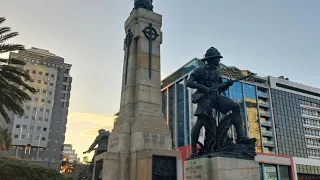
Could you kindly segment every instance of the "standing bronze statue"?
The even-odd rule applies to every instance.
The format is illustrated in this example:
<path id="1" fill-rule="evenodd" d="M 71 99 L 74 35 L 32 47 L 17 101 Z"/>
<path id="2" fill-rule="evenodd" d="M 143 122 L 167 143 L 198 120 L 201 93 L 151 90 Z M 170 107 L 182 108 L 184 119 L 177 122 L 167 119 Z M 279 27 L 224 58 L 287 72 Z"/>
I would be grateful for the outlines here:
<path id="1" fill-rule="evenodd" d="M 207 50 L 204 59 L 201 60 L 205 66 L 197 69 L 191 74 L 186 86 L 197 90 L 192 96 L 192 102 L 197 104 L 197 108 L 194 114 L 198 118 L 191 132 L 191 149 L 192 147 L 191 157 L 195 157 L 198 156 L 197 147 L 198 140 L 201 128 L 204 126 L 206 130 L 205 137 L 205 144 L 201 147 L 205 150 L 204 154 L 208 155 L 234 157 L 252 159 L 255 154 L 255 150 L 251 148 L 253 147 L 256 140 L 255 138 L 250 139 L 245 134 L 243 128 L 243 121 L 241 117 L 239 104 L 238 104 L 231 99 L 223 95 L 222 95 L 236 80 L 230 80 L 224 83 L 218 70 L 220 63 L 220 59 L 223 58 L 220 53 L 216 48 L 212 47 Z M 217 127 L 213 115 L 213 108 L 226 115 L 230 110 L 232 113 L 224 118 Z M 233 123 L 237 134 L 237 144 L 234 144 L 231 139 L 227 137 L 227 132 Z M 247 145 L 251 143 L 249 154 L 248 153 L 237 150 L 239 144 L 247 144 L 239 148 L 246 151 Z M 247 78 L 246 76 L 241 79 Z"/>
<path id="2" fill-rule="evenodd" d="M 107 151 L 108 145 L 108 141 L 110 133 L 111 132 L 104 130 L 106 129 L 101 129 L 99 130 L 98 131 L 99 135 L 95 138 L 95 140 L 92 144 L 87 151 L 83 152 L 83 154 L 89 153 L 95 150 L 95 152 L 91 162 L 89 166 L 89 171 L 86 179 L 88 180 L 92 180 L 93 173 L 94 167 L 94 160 L 95 156 Z M 95 176 L 95 180 L 97 180 L 99 176 L 100 172 L 100 168 L 96 168 Z M 98 145 L 98 146 L 96 149 L 95 147 Z"/>
<path id="3" fill-rule="evenodd" d="M 134 0 L 134 9 L 138 9 L 141 8 L 151 11 L 153 11 L 153 4 L 152 6 L 153 0 Z"/>

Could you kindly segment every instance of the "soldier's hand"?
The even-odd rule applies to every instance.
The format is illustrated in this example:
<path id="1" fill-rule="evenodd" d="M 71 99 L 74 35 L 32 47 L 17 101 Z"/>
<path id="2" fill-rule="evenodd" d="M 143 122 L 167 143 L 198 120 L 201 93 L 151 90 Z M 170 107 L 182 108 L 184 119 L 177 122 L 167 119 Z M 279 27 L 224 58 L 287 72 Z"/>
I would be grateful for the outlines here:
<path id="1" fill-rule="evenodd" d="M 211 89 L 207 87 L 206 87 L 202 90 L 207 94 L 211 92 Z"/>
<path id="2" fill-rule="evenodd" d="M 228 80 L 226 84 L 228 85 L 226 86 L 232 86 L 234 82 L 232 80 Z"/>

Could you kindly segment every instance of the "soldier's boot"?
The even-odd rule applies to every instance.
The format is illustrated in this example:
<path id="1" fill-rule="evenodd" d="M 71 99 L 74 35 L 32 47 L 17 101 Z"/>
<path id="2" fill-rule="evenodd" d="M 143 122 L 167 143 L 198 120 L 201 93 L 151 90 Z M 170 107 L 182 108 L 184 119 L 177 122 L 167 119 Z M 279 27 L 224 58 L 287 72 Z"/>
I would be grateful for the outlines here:
<path id="1" fill-rule="evenodd" d="M 236 130 L 237 134 L 237 143 L 241 144 L 242 143 L 247 143 L 252 142 L 256 140 L 256 138 L 250 138 L 245 135 L 244 132 L 241 119 L 241 116 L 238 117 L 240 118 L 234 117 L 233 124 Z"/>

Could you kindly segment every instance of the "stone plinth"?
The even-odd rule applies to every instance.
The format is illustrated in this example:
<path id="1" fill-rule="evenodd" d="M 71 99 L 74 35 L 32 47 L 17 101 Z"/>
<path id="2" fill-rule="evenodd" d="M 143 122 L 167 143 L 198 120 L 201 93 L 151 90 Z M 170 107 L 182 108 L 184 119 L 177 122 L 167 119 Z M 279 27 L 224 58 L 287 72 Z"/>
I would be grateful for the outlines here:
<path id="1" fill-rule="evenodd" d="M 181 168 L 182 166 L 181 162 L 180 152 L 176 151 L 159 150 L 151 149 L 143 149 L 145 150 L 140 150 L 133 153 L 129 157 L 125 157 L 124 154 L 118 153 L 106 152 L 96 156 L 95 160 L 95 164 L 102 164 L 102 171 L 100 174 L 103 180 L 126 180 L 124 179 L 149 180 L 155 179 L 156 176 L 166 177 L 170 177 L 175 180 L 182 180 L 182 172 Z M 131 171 L 126 173 L 122 173 L 121 169 L 128 168 L 129 166 L 137 171 Z"/>
<path id="2" fill-rule="evenodd" d="M 234 158 L 215 157 L 213 158 L 201 158 L 189 160 L 185 161 L 184 168 L 184 180 L 260 180 L 259 165 L 257 161 L 251 160 L 238 159 Z"/>

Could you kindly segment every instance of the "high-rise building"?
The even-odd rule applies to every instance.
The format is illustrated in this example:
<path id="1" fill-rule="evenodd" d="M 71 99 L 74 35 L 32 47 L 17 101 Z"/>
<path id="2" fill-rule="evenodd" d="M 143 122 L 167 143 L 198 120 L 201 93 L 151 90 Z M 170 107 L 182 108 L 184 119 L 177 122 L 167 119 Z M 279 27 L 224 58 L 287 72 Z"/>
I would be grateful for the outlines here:
<path id="1" fill-rule="evenodd" d="M 289 79 L 283 77 L 277 78 L 273 77 L 269 77 L 269 82 L 271 90 L 271 96 L 276 129 L 276 133 L 278 153 L 283 155 L 292 156 L 295 170 L 296 170 L 296 179 L 320 179 L 320 89 L 289 81 Z"/>
<path id="2" fill-rule="evenodd" d="M 69 103 L 72 78 L 70 75 L 71 64 L 65 63 L 63 58 L 55 55 L 46 50 L 36 48 L 32 48 L 25 51 L 19 51 L 18 53 L 10 52 L 10 58 L 22 60 L 28 63 L 22 67 L 31 77 L 31 82 L 25 82 L 37 90 L 37 94 L 30 94 L 32 100 L 23 104 L 23 106 L 25 113 L 23 116 L 14 116 L 11 126 L 12 130 L 12 146 L 7 155 L 11 158 L 25 160 L 29 163 L 55 168 L 58 172 L 61 164 L 63 145 L 65 140 L 65 136 Z"/>
<path id="3" fill-rule="evenodd" d="M 74 149 L 72 148 L 72 144 L 64 144 L 63 149 L 63 159 L 65 159 L 68 161 L 66 162 L 72 163 L 76 161 L 78 162 L 80 160 L 77 158 L 77 154 L 76 154 Z"/>

